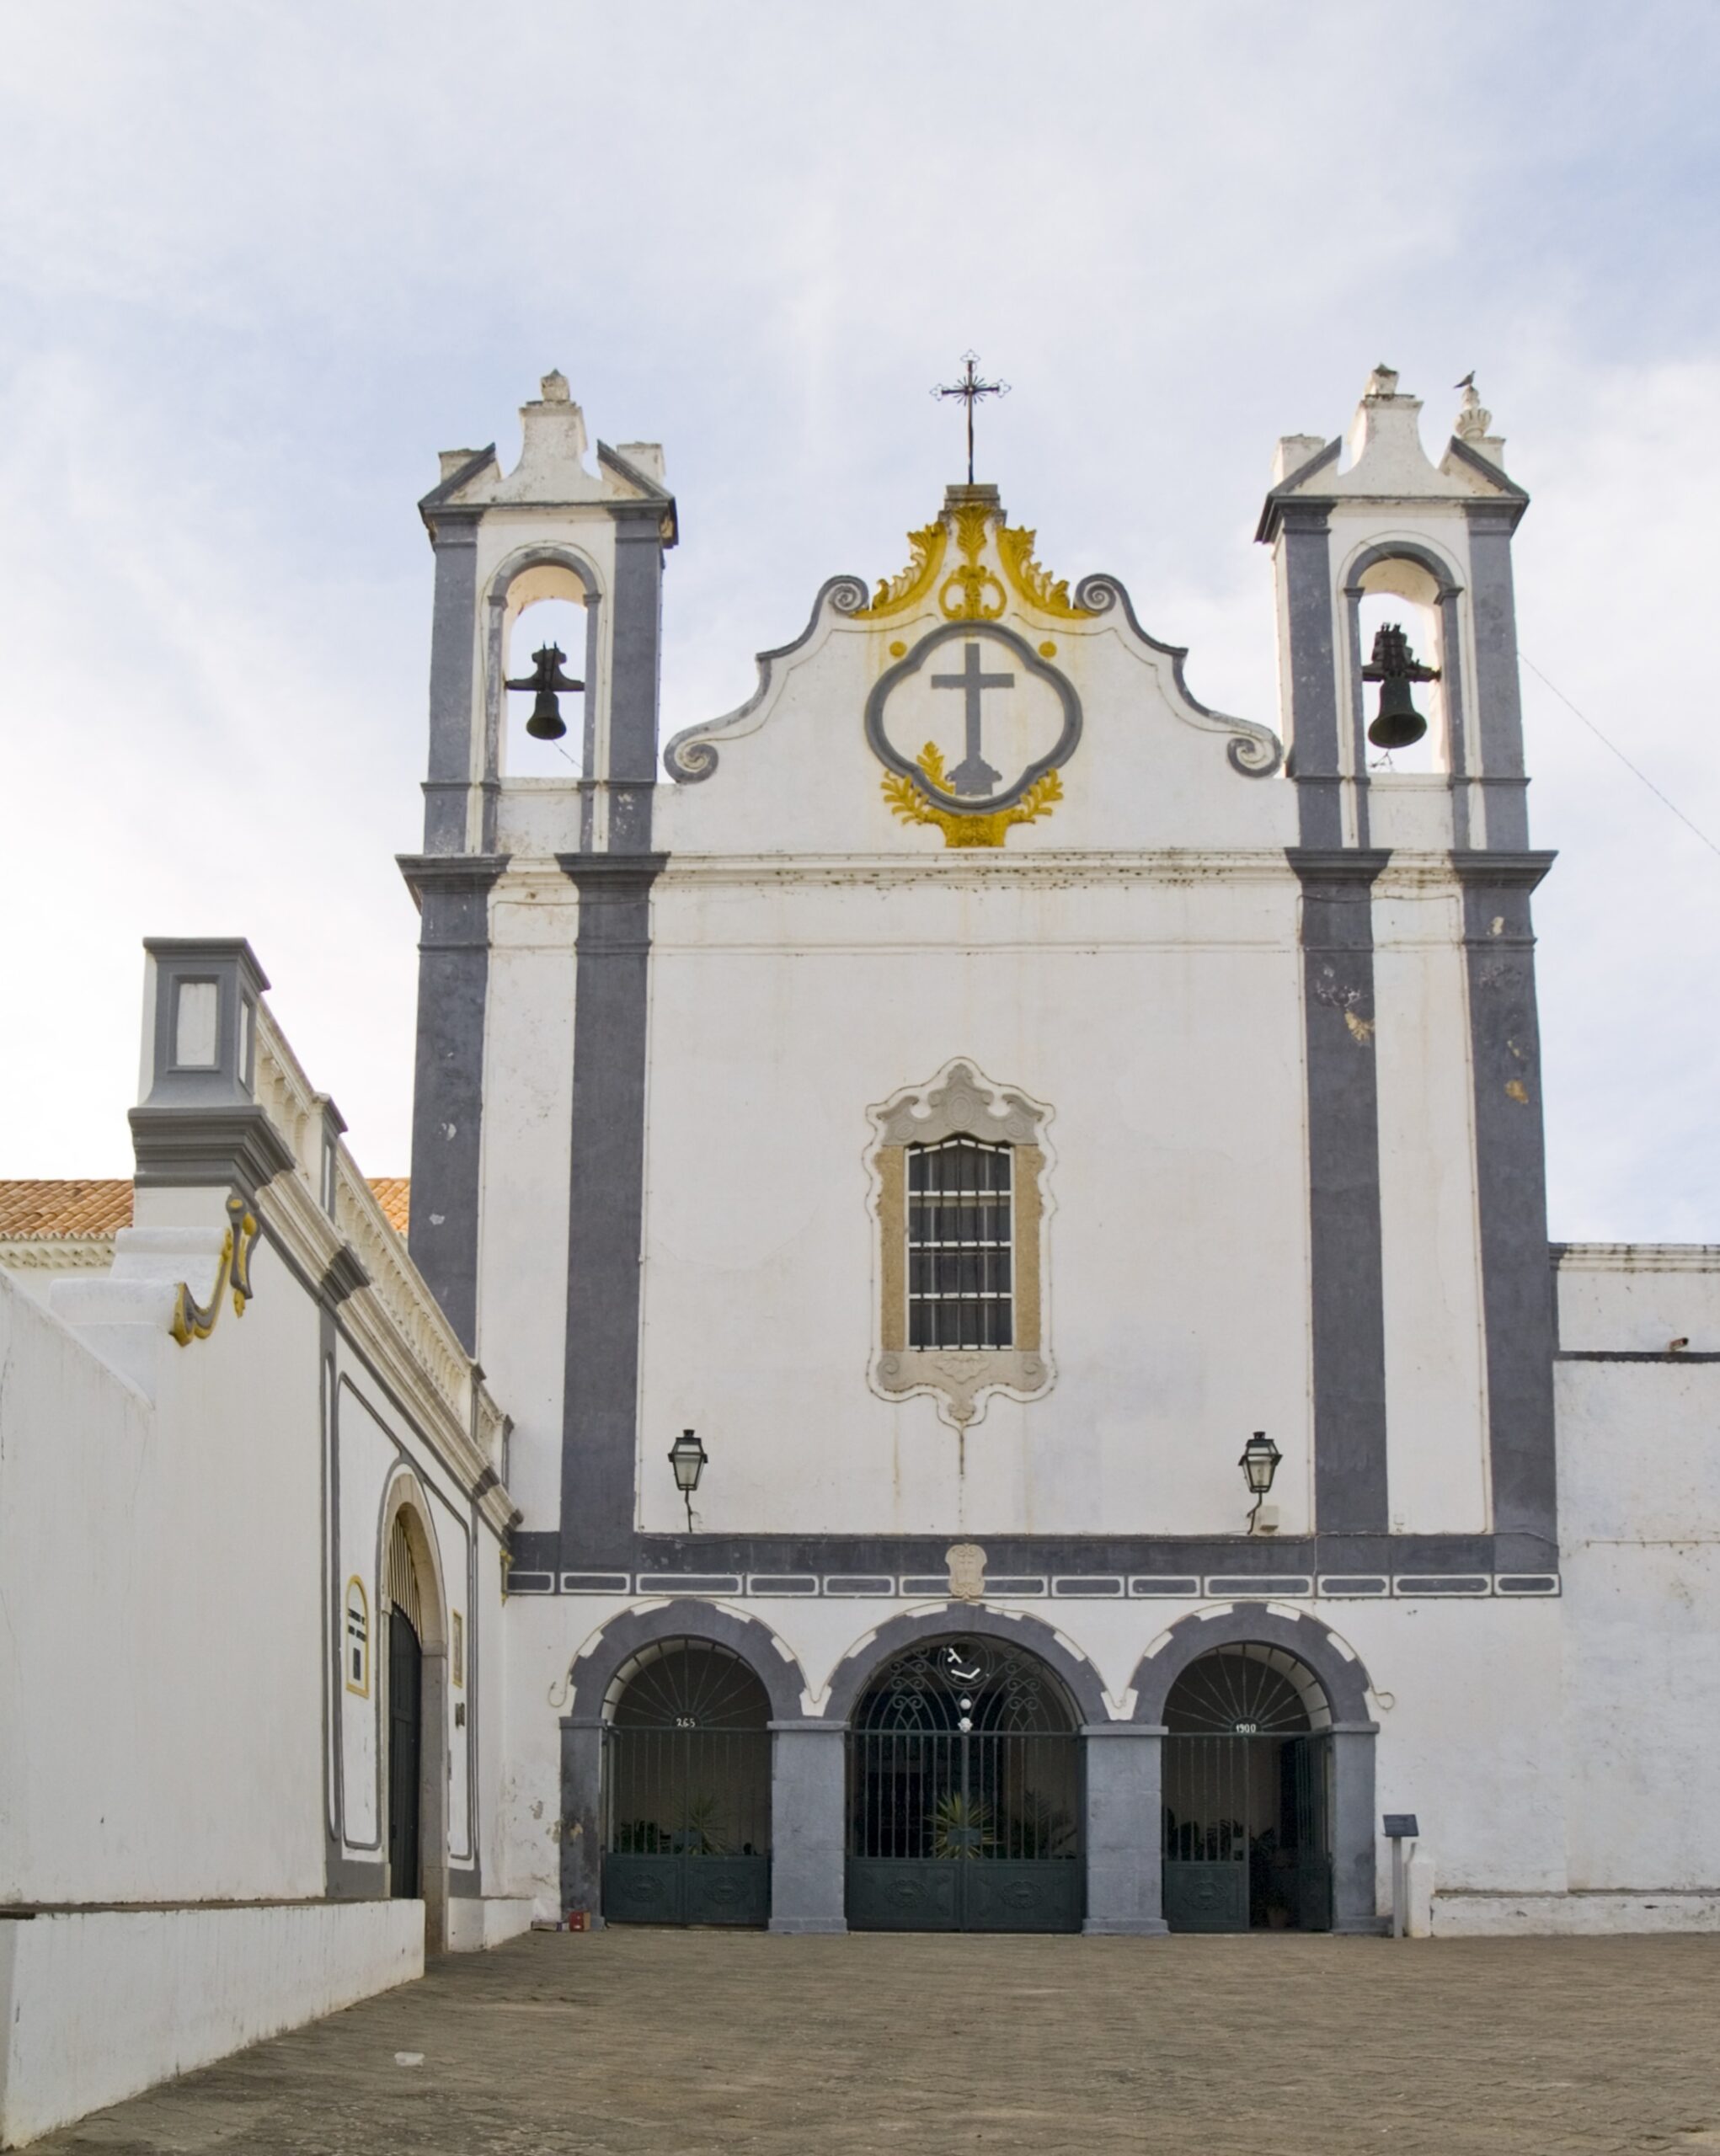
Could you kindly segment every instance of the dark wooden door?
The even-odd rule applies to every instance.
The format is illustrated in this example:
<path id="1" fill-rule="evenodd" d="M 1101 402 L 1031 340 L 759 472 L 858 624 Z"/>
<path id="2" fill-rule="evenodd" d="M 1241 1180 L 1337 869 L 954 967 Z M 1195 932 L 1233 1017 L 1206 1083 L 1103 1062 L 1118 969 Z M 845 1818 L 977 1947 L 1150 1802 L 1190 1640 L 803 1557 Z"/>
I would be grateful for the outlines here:
<path id="1" fill-rule="evenodd" d="M 422 1652 L 418 1636 L 404 1613 L 397 1607 L 389 1612 L 389 1718 L 388 1773 L 390 1893 L 396 1898 L 416 1898 L 420 1892 L 419 1803 L 422 1721 Z"/>

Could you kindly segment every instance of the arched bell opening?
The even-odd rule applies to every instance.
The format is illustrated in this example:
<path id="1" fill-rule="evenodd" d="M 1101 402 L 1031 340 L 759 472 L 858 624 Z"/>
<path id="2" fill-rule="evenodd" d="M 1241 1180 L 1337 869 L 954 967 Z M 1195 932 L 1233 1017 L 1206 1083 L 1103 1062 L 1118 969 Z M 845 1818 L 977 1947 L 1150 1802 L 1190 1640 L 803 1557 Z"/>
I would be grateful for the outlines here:
<path id="1" fill-rule="evenodd" d="M 848 1735 L 847 1919 L 853 1929 L 1041 1931 L 1078 1930 L 1084 1911 L 1082 1743 L 1074 1706 L 1053 1671 L 1035 1656 L 991 1637 L 957 1636 L 917 1643 L 877 1671 L 858 1699 Z"/>
<path id="2" fill-rule="evenodd" d="M 764 1686 L 746 1661 L 731 1647 L 701 1638 L 670 1638 L 647 1644 L 616 1673 L 605 1694 L 603 1729 L 602 1910 L 606 1921 L 675 1925 L 763 1925 L 770 1909 L 771 1778 L 770 1705 Z"/>
<path id="3" fill-rule="evenodd" d="M 585 722 L 585 606 L 564 587 L 580 588 L 569 572 L 553 567 L 526 573 L 514 588 L 542 583 L 553 587 L 514 606 L 510 590 L 505 644 L 505 713 L 500 741 L 499 774 L 506 778 L 537 777 L 572 781 L 585 775 L 589 766 Z"/>
<path id="4" fill-rule="evenodd" d="M 1424 550 L 1380 546 L 1354 565 L 1346 587 L 1358 768 L 1375 776 L 1445 776 L 1463 771 L 1456 609 L 1458 589 L 1443 563 Z"/>
<path id="5" fill-rule="evenodd" d="M 592 565 L 571 547 L 548 543 L 523 548 L 504 561 L 489 581 L 486 609 L 484 776 L 488 783 L 506 779 L 540 778 L 573 782 L 594 772 L 599 760 L 596 734 L 598 697 L 600 584 Z"/>
<path id="6" fill-rule="evenodd" d="M 1243 1642 L 1223 1645 L 1192 1662 L 1172 1684 L 1165 1702 L 1162 1800 L 1165 1918 L 1172 1931 L 1327 1930 L 1332 1928 L 1333 1804 L 1330 1701 L 1315 1674 L 1282 1646 Z"/>

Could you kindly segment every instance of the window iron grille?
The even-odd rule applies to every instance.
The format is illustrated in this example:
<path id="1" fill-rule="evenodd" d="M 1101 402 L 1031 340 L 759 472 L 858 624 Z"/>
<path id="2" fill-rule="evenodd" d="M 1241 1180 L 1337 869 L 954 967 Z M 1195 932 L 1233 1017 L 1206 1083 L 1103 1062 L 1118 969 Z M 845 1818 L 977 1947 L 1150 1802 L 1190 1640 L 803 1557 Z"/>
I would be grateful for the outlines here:
<path id="1" fill-rule="evenodd" d="M 1007 1349 L 1013 1345 L 1012 1184 L 1011 1148 L 954 1136 L 938 1144 L 909 1147 L 907 1222 L 909 1344 L 911 1348 Z"/>

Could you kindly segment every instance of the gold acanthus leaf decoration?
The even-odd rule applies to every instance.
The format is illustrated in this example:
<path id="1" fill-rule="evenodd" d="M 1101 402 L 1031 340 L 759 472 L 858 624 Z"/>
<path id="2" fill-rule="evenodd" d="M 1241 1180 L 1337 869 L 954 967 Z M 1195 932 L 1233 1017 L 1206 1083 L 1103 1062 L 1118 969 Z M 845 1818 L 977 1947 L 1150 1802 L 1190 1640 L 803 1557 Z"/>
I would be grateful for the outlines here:
<path id="1" fill-rule="evenodd" d="M 1034 557 L 1036 533 L 1032 528 L 1004 526 L 997 533 L 997 548 L 1007 574 L 1022 597 L 1042 611 L 1065 619 L 1091 618 L 1094 611 L 1074 604 L 1069 600 L 1067 579 L 1055 579 Z"/>
<path id="2" fill-rule="evenodd" d="M 871 604 L 857 611 L 853 619 L 877 619 L 910 610 L 928 595 L 935 581 L 947 550 L 948 533 L 942 517 L 928 526 L 907 535 L 911 552 L 910 563 L 893 579 L 881 579 Z"/>
<path id="3" fill-rule="evenodd" d="M 854 618 L 876 620 L 909 611 L 937 594 L 940 611 L 948 620 L 996 620 L 1006 611 L 1009 594 L 1003 581 L 984 561 L 987 537 L 995 536 L 998 561 L 1018 598 L 1039 611 L 1066 621 L 1092 618 L 1093 611 L 1071 601 L 1067 579 L 1056 579 L 1034 558 L 1035 530 L 1005 525 L 1001 510 L 988 502 L 968 502 L 947 509 L 934 523 L 908 534 L 911 563 L 893 579 L 881 579 L 871 604 L 857 611 Z M 961 557 L 961 564 L 943 575 L 951 536 Z"/>
<path id="4" fill-rule="evenodd" d="M 943 831 L 947 848 L 1002 847 L 1009 827 L 1033 822 L 1050 813 L 1054 804 L 1064 798 L 1060 773 L 1055 770 L 1043 774 L 1013 807 L 989 814 L 972 814 L 944 810 L 928 800 L 915 782 L 898 773 L 886 773 L 882 783 L 883 796 L 895 815 L 907 822 L 936 826 Z M 932 786 L 942 791 L 947 786 L 943 756 L 935 743 L 927 743 L 916 762 Z"/>

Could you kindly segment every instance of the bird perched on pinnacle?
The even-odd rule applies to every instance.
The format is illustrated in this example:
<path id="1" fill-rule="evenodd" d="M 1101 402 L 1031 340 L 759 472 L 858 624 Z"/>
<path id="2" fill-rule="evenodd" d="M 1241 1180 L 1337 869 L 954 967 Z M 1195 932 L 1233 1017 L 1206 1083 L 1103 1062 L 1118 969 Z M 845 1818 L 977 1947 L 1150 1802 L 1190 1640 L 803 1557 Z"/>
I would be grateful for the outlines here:
<path id="1" fill-rule="evenodd" d="M 1453 386 L 1461 390 L 1475 388 L 1475 371 L 1472 370 Z"/>

